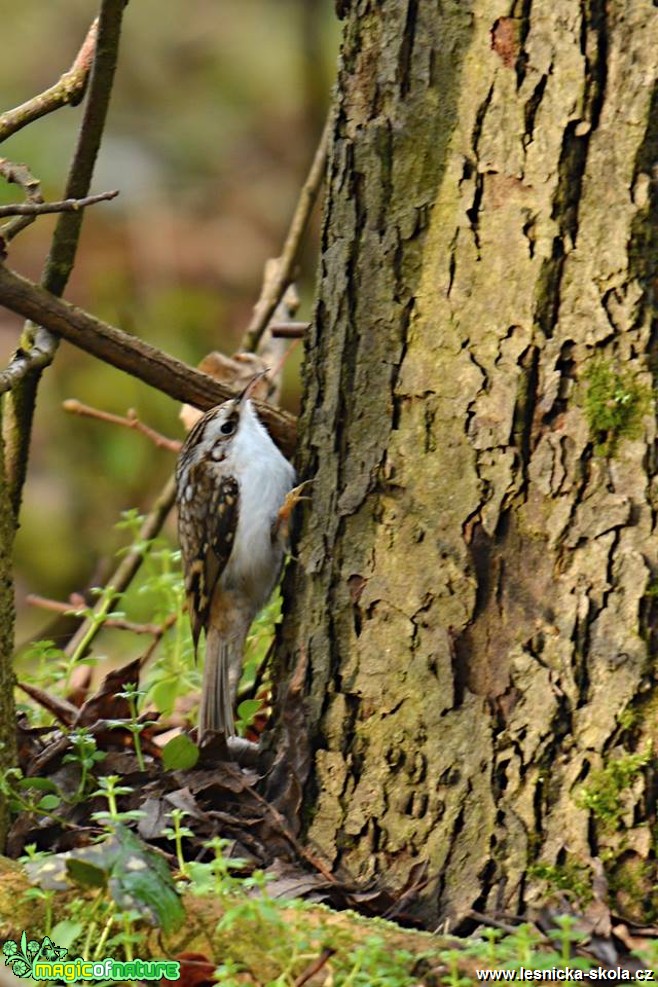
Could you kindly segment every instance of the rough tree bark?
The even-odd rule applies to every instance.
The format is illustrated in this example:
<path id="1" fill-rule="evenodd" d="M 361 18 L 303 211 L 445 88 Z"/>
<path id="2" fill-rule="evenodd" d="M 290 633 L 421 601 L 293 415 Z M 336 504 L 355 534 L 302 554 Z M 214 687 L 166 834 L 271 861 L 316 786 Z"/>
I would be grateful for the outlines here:
<path id="1" fill-rule="evenodd" d="M 519 910 L 543 877 L 588 879 L 593 858 L 602 857 L 619 907 L 646 913 L 654 880 L 651 791 L 656 597 L 656 432 L 652 396 L 658 356 L 654 296 L 657 270 L 658 8 L 648 0 L 469 0 L 354 0 L 346 5 L 316 318 L 307 346 L 300 469 L 316 481 L 286 589 L 291 611 L 284 625 L 282 660 L 292 669 L 301 653 L 309 661 L 307 707 L 313 760 L 304 796 L 308 839 L 334 866 L 362 879 L 378 873 L 399 888 L 420 861 L 430 864 L 424 914 L 457 926 L 472 907 Z"/>

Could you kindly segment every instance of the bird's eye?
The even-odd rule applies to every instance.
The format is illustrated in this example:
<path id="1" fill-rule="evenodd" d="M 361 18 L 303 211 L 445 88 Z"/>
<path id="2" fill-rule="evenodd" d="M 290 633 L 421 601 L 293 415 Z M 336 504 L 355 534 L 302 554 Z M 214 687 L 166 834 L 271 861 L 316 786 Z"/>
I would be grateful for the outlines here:
<path id="1" fill-rule="evenodd" d="M 235 430 L 235 420 L 229 419 L 221 425 L 220 431 L 225 435 L 231 435 Z"/>

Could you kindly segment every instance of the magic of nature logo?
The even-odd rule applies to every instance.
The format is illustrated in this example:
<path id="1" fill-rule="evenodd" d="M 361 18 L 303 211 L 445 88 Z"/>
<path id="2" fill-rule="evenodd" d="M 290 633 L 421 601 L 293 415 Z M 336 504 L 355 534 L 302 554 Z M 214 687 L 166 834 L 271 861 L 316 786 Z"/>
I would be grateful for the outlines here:
<path id="1" fill-rule="evenodd" d="M 6 940 L 2 948 L 6 966 L 10 966 L 15 975 L 22 978 L 32 977 L 36 980 L 62 980 L 69 982 L 84 980 L 178 980 L 180 975 L 180 962 L 162 959 L 146 960 L 139 958 L 123 962 L 110 957 L 97 961 L 86 961 L 81 958 L 67 959 L 68 950 L 55 944 L 47 935 L 40 941 L 27 939 L 27 934 L 24 930 L 18 943 L 14 940 Z"/>

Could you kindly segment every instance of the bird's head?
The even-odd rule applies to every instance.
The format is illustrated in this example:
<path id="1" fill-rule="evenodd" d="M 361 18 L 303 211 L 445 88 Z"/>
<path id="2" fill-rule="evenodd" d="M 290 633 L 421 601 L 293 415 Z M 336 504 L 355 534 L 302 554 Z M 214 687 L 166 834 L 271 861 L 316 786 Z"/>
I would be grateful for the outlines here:
<path id="1" fill-rule="evenodd" d="M 255 431 L 260 432 L 263 428 L 256 415 L 250 400 L 251 395 L 259 382 L 268 371 L 263 371 L 254 376 L 240 394 L 206 413 L 195 425 L 188 435 L 186 445 L 191 448 L 203 446 L 207 452 L 210 447 L 210 458 L 221 462 L 239 434 Z"/>

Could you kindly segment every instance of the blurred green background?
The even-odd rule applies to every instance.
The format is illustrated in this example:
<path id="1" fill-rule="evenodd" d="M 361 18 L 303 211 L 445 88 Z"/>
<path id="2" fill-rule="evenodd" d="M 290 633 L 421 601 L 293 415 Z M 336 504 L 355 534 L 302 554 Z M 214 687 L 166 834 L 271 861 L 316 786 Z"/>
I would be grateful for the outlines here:
<path id="1" fill-rule="evenodd" d="M 327 112 L 338 50 L 339 30 L 331 0 L 131 0 L 126 10 L 117 77 L 105 137 L 92 191 L 120 188 L 120 198 L 87 210 L 76 268 L 65 297 L 194 365 L 211 349 L 234 352 L 260 290 L 264 261 L 279 251 Z M 122 540 L 113 527 L 123 509 L 146 511 L 174 465 L 173 454 L 157 450 L 136 433 L 66 414 L 60 404 L 69 397 L 121 415 L 134 407 L 142 420 L 173 437 L 182 437 L 176 402 L 63 343 L 40 388 L 30 466 L 16 551 L 18 643 L 41 633 L 51 617 L 24 605 L 27 592 L 66 601 L 70 593 L 100 582 L 114 564 L 113 555 Z M 10 109 L 51 85 L 70 65 L 98 8 L 92 0 L 0 0 L 4 42 L 0 62 L 0 109 Z M 65 107 L 25 129 L 2 144 L 0 155 L 29 166 L 49 199 L 61 197 L 82 109 Z M 21 273 L 38 280 L 55 220 L 44 216 L 10 243 L 8 264 Z M 300 317 L 309 319 L 317 252 L 318 209 L 312 232 L 305 242 L 299 286 L 302 298 Z M 5 365 L 16 346 L 22 322 L 0 308 L 0 359 Z M 299 346 L 286 367 L 283 404 L 294 411 L 299 398 Z M 19 189 L 0 184 L 0 202 L 20 201 Z"/>

